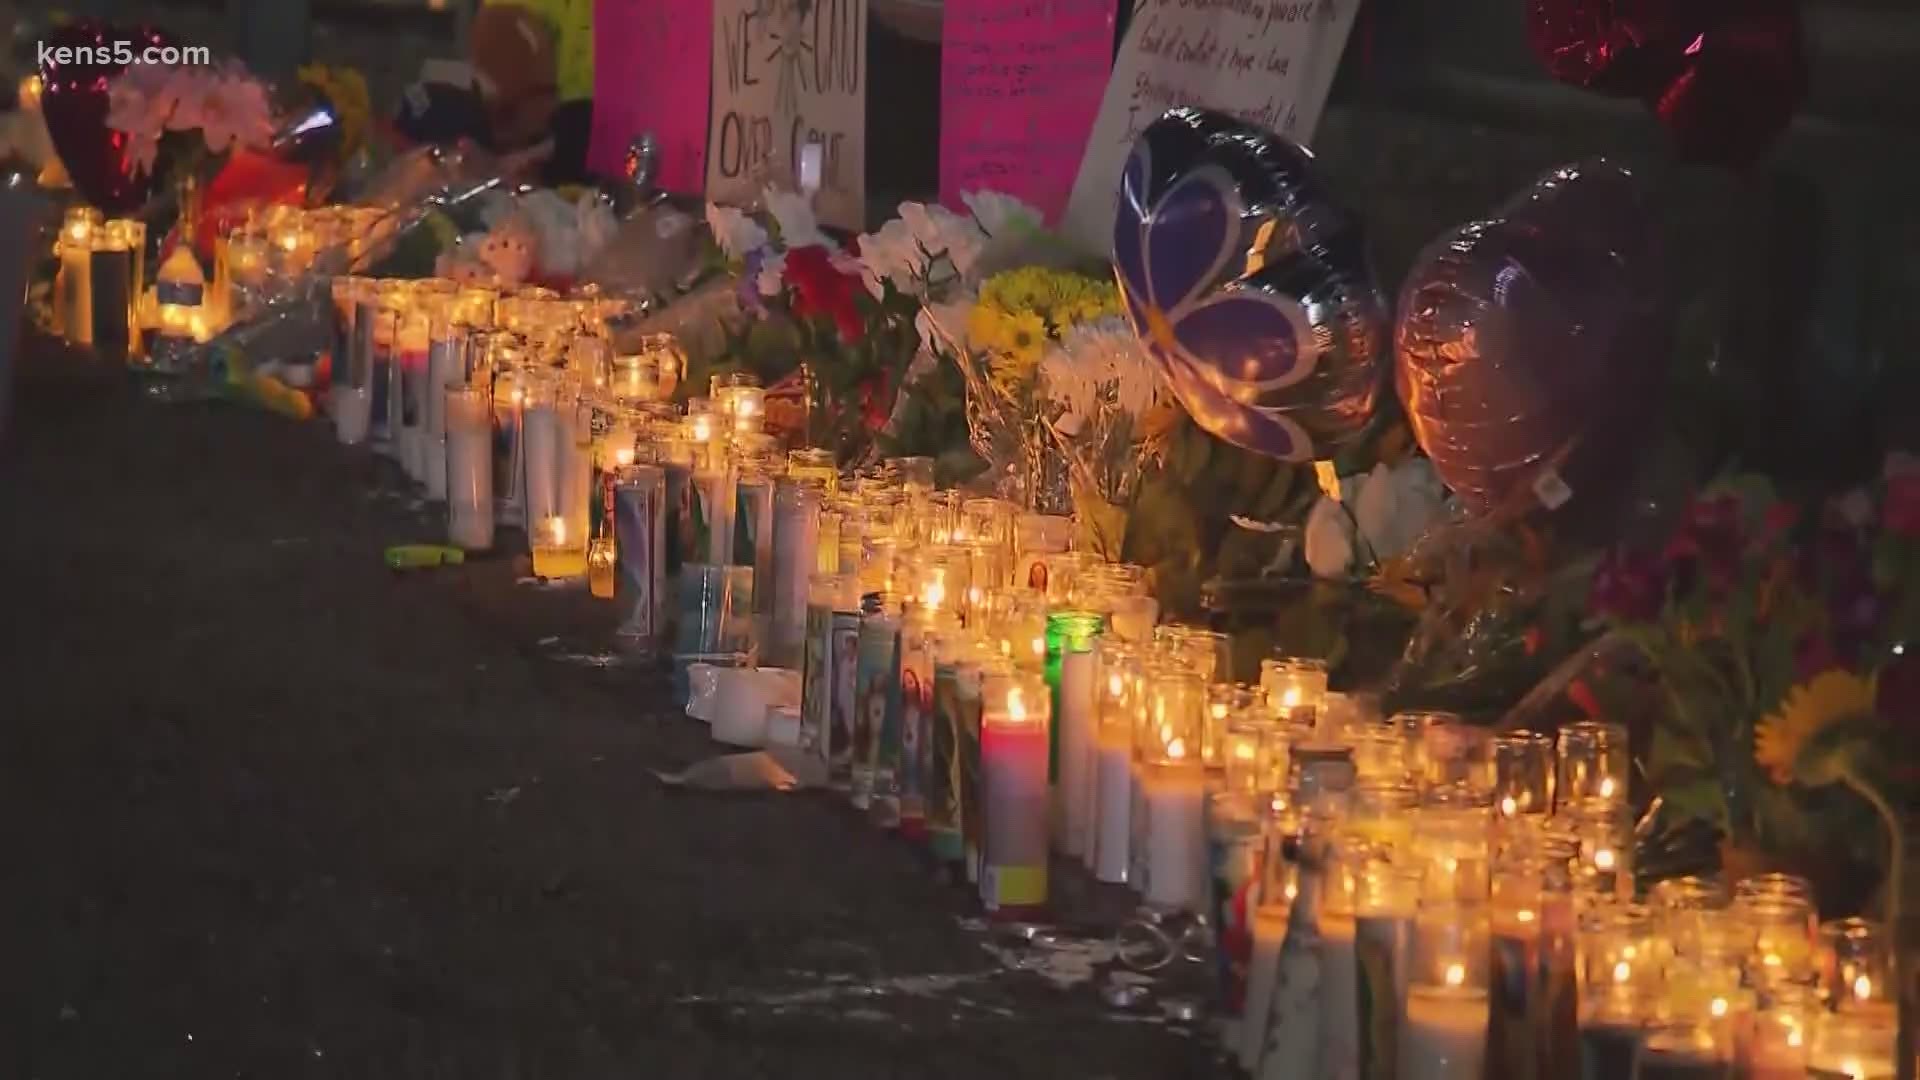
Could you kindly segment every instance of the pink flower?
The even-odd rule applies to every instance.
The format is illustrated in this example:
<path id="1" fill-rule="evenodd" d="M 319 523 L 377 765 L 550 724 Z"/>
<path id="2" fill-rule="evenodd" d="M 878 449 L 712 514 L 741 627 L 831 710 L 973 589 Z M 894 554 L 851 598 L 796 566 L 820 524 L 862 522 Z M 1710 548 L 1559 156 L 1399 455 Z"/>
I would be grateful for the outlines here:
<path id="1" fill-rule="evenodd" d="M 137 66 L 128 69 L 109 86 L 108 126 L 114 130 L 157 141 L 167 128 L 181 101 L 180 87 L 168 68 Z"/>
<path id="2" fill-rule="evenodd" d="M 254 147 L 266 145 L 272 138 L 271 112 L 264 86 L 253 79 L 237 75 L 209 75 L 200 80 L 198 103 L 199 123 L 209 150 L 214 153 L 223 152 L 235 146 Z"/>
<path id="3" fill-rule="evenodd" d="M 123 153 L 127 164 L 134 173 L 143 175 L 152 173 L 160 147 L 160 138 L 157 133 L 135 132 L 122 134 L 126 141 Z"/>

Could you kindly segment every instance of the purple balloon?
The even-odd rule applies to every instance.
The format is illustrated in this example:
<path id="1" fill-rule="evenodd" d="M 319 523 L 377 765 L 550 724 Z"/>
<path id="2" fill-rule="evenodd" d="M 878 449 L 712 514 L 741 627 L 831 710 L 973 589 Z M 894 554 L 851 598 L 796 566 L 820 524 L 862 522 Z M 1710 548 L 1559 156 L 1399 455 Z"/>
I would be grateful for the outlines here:
<path id="1" fill-rule="evenodd" d="M 1280 137 L 1219 114 L 1177 109 L 1148 127 L 1136 143 L 1123 171 L 1111 256 L 1126 310 L 1140 339 L 1195 422 L 1217 438 L 1289 462 L 1327 457 L 1361 434 L 1385 391 L 1386 307 L 1361 257 L 1356 226 L 1327 199 L 1312 175 L 1310 154 Z"/>
<path id="2" fill-rule="evenodd" d="M 1469 223 L 1439 238 L 1419 256 L 1402 291 L 1395 338 L 1396 385 L 1415 436 L 1441 476 L 1473 513 L 1518 510 L 1538 501 L 1553 510 L 1573 498 L 1589 506 L 1618 492 L 1644 442 L 1657 383 L 1665 364 L 1665 321 L 1657 297 L 1651 229 L 1639 186 L 1625 169 L 1601 160 L 1554 170 L 1506 206 L 1504 217 Z"/>

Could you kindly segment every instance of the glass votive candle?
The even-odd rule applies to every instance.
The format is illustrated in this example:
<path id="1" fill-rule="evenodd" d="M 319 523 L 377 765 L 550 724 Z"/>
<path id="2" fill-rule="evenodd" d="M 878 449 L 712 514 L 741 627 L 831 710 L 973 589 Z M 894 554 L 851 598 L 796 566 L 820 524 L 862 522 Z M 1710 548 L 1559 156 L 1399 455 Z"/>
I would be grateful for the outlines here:
<path id="1" fill-rule="evenodd" d="M 1452 729 L 1466 725 L 1465 719 L 1455 713 L 1434 711 L 1397 712 L 1388 721 L 1405 743 L 1406 766 L 1416 781 L 1424 784 L 1427 771 L 1427 759 L 1430 748 L 1441 744 Z"/>
<path id="2" fill-rule="evenodd" d="M 819 448 L 796 448 L 787 453 L 787 471 L 789 476 L 797 480 L 811 479 L 820 483 L 829 494 L 836 492 L 839 486 L 839 477 L 836 460 L 832 451 Z"/>
<path id="3" fill-rule="evenodd" d="M 1150 760 L 1200 762 L 1200 745 L 1206 708 L 1206 685 L 1197 674 L 1183 667 L 1163 662 L 1150 665 L 1146 676 L 1142 715 L 1144 729 L 1141 741 L 1144 755 Z"/>
<path id="4" fill-rule="evenodd" d="M 1227 727 L 1231 719 L 1251 702 L 1253 694 L 1249 688 L 1223 683 L 1214 683 L 1207 688 L 1208 700 L 1205 725 L 1202 734 L 1201 751 L 1203 763 L 1211 770 L 1224 767 L 1223 746 Z"/>
<path id="5" fill-rule="evenodd" d="M 1656 920 L 1660 933 L 1677 955 L 1688 957 L 1697 956 L 1702 913 L 1723 911 L 1728 905 L 1731 897 L 1716 879 L 1689 875 L 1657 882 L 1648 890 L 1648 905 Z"/>
<path id="6" fill-rule="evenodd" d="M 1825 1077 L 1844 1077 L 1850 1080 L 1886 1080 L 1896 1075 L 1895 1052 L 1898 1029 L 1896 1011 L 1888 1008 L 1824 1014 L 1816 1018 L 1808 1060 L 1810 1074 Z"/>
<path id="7" fill-rule="evenodd" d="M 1548 736 L 1536 732 L 1516 731 L 1494 735 L 1491 746 L 1494 775 L 1493 805 L 1496 814 L 1506 819 L 1526 815 L 1544 815 L 1551 811 L 1554 774 L 1554 744 Z"/>
<path id="8" fill-rule="evenodd" d="M 1260 689 L 1265 695 L 1269 709 L 1281 720 L 1310 727 L 1315 725 L 1318 710 L 1327 693 L 1329 671 L 1325 661 L 1317 658 L 1279 657 L 1262 661 Z"/>
<path id="9" fill-rule="evenodd" d="M 1347 833 L 1362 837 L 1371 844 L 1386 846 L 1396 851 L 1407 849 L 1412 842 L 1414 822 L 1413 813 L 1419 802 L 1418 793 L 1412 785 L 1398 782 L 1371 782 L 1362 780 L 1352 789 L 1345 829 Z"/>
<path id="10" fill-rule="evenodd" d="M 1170 624 L 1155 628 L 1155 645 L 1168 655 L 1178 657 L 1187 664 L 1206 682 L 1230 681 L 1231 663 L 1231 640 L 1226 634 L 1186 625 Z"/>
<path id="11" fill-rule="evenodd" d="M 1462 723 L 1432 726 L 1427 729 L 1421 755 L 1423 773 L 1419 781 L 1423 791 L 1451 790 L 1460 793 L 1477 803 L 1492 804 L 1495 780 L 1492 752 L 1492 733 L 1484 728 Z"/>
<path id="12" fill-rule="evenodd" d="M 1358 778 L 1364 782 L 1389 783 L 1407 783 L 1414 779 L 1407 765 L 1406 745 L 1395 729 L 1385 724 L 1346 725 L 1343 738 L 1353 749 L 1353 760 Z"/>
<path id="13" fill-rule="evenodd" d="M 1414 922 L 1404 1013 L 1400 1024 L 1397 1054 L 1402 1064 L 1400 1075 L 1428 1080 L 1482 1080 L 1490 1021 L 1487 918 L 1483 905 L 1423 904 Z"/>
<path id="14" fill-rule="evenodd" d="M 1489 897 L 1492 860 L 1489 833 L 1489 812 L 1485 807 L 1466 805 L 1422 805 L 1412 812 L 1412 847 L 1424 877 L 1424 895 L 1433 900 L 1455 902 L 1485 902 Z"/>
<path id="15" fill-rule="evenodd" d="M 1781 983 L 1806 984 L 1812 981 L 1816 973 L 1814 939 L 1810 931 L 1811 905 L 1804 899 L 1786 896 L 1737 898 L 1731 909 L 1733 916 L 1753 932 L 1753 946 L 1747 965 L 1748 977 L 1756 986 L 1765 987 Z"/>
<path id="16" fill-rule="evenodd" d="M 1277 727 L 1272 721 L 1247 718 L 1228 723 L 1222 739 L 1222 762 L 1227 791 L 1248 796 L 1259 796 L 1272 771 L 1270 763 L 1275 741 L 1270 737 Z"/>
<path id="17" fill-rule="evenodd" d="M 1627 800 L 1630 767 L 1628 731 L 1622 725 L 1598 721 L 1580 721 L 1560 728 L 1557 746 L 1556 798 L 1565 804 L 1576 804 L 1588 799 L 1604 799 L 1620 802 Z"/>
<path id="18" fill-rule="evenodd" d="M 1633 871 L 1634 840 L 1631 807 L 1610 798 L 1594 797 L 1572 806 L 1562 816 L 1579 844 L 1579 860 L 1575 875 L 1582 892 L 1590 896 L 1631 899 L 1635 890 Z"/>
<path id="19" fill-rule="evenodd" d="M 1603 1066 L 1596 1075 L 1630 1077 L 1640 1028 L 1650 1017 L 1663 972 L 1661 961 L 1653 947 L 1654 920 L 1649 909 L 1639 905 L 1611 905 L 1591 908 L 1581 915 L 1579 939 L 1579 1020 L 1583 1047 L 1590 1058 Z"/>
<path id="20" fill-rule="evenodd" d="M 1891 953 L 1883 924 L 1860 918 L 1846 918 L 1821 924 L 1819 957 L 1827 1000 L 1835 1011 L 1848 1011 L 1858 1008 L 1883 1006 L 1891 999 Z"/>
<path id="21" fill-rule="evenodd" d="M 1802 1080 L 1806 1076 L 1815 1028 L 1823 1012 L 1813 992 L 1807 988 L 1786 986 L 1771 990 L 1764 1005 L 1755 1012 L 1740 1064 L 1742 1080 Z"/>
<path id="22" fill-rule="evenodd" d="M 995 616 L 989 631 L 996 641 L 1000 654 L 1020 667 L 1038 669 L 1044 666 L 1047 650 L 1046 629 L 1049 610 L 1043 596 L 1026 590 L 1001 590 L 993 599 Z"/>

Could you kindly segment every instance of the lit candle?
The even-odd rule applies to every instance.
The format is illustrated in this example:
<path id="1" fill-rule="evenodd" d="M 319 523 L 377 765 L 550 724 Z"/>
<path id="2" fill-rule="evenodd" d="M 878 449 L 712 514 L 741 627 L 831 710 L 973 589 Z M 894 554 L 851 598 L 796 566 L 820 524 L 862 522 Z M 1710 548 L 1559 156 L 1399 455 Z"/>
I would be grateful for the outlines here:
<path id="1" fill-rule="evenodd" d="M 1093 781 L 1093 759 L 1097 725 L 1094 644 L 1104 627 L 1104 617 L 1090 612 L 1057 612 L 1047 616 L 1047 676 L 1054 692 L 1053 758 L 1050 774 L 1054 787 L 1053 834 L 1056 848 L 1068 856 L 1084 856 L 1091 827 L 1089 794 Z"/>
<path id="2" fill-rule="evenodd" d="M 771 595 L 771 640 L 768 644 L 769 661 L 775 666 L 798 667 L 805 647 L 809 582 L 817 567 L 822 492 L 819 487 L 785 476 L 776 482 L 773 494 L 771 580 L 765 584 Z"/>
<path id="3" fill-rule="evenodd" d="M 400 377 L 401 403 L 398 438 L 399 461 L 406 474 L 416 483 L 425 484 L 428 472 L 426 400 L 428 395 L 431 325 L 427 310 L 422 307 L 412 307 L 401 317 L 396 328 L 395 350 Z"/>
<path id="4" fill-rule="evenodd" d="M 1095 747 L 1093 828 L 1091 869 L 1098 880 L 1110 883 L 1128 883 L 1131 851 L 1132 770 L 1134 730 L 1140 703 L 1142 671 L 1140 650 L 1128 644 L 1103 639 L 1098 648 L 1098 733 Z"/>
<path id="5" fill-rule="evenodd" d="M 1048 895 L 1048 835 L 1049 787 L 1047 778 L 1050 708 L 1048 691 L 1042 679 L 1030 673 L 996 673 L 983 685 L 983 713 L 981 721 L 981 779 L 984 828 L 980 886 L 986 910 L 1001 918 L 1031 917 L 1044 908 Z"/>
<path id="6" fill-rule="evenodd" d="M 1287 936 L 1290 904 L 1283 902 L 1263 902 L 1253 913 L 1251 932 L 1252 944 L 1248 975 L 1248 989 L 1242 1016 L 1238 1055 L 1242 1068 L 1250 1072 L 1256 1069 L 1265 1050 L 1275 987 L 1278 980 L 1281 951 Z"/>
<path id="7" fill-rule="evenodd" d="M 536 539 L 532 546 L 533 576 L 551 580 L 559 580 L 583 577 L 587 572 L 587 548 L 578 536 L 570 533 L 565 517 L 554 515 L 543 519 L 536 528 Z"/>
<path id="8" fill-rule="evenodd" d="M 449 544 L 471 551 L 484 551 L 492 547 L 494 526 L 491 413 L 490 394 L 482 387 L 454 386 L 445 390 L 446 454 L 446 486 Z M 368 404 L 364 387 L 353 391 L 362 410 Z"/>
<path id="9" fill-rule="evenodd" d="M 623 466 L 614 480 L 612 528 L 615 540 L 617 575 L 615 593 L 623 613 L 617 632 L 630 649 L 649 650 L 664 638 L 666 604 L 664 570 L 664 473 L 656 465 Z"/>
<path id="10" fill-rule="evenodd" d="M 1261 667 L 1261 689 L 1265 694 L 1269 709 L 1280 719 L 1296 726 L 1312 727 L 1327 690 L 1328 670 L 1324 661 L 1305 658 L 1278 658 L 1263 661 Z M 1337 733 L 1322 733 L 1327 741 L 1338 741 Z"/>
<path id="11" fill-rule="evenodd" d="M 68 209 L 60 237 L 60 265 L 57 292 L 65 301 L 57 307 L 67 341 L 77 345 L 92 345 L 93 337 L 91 255 L 98 212 L 89 207 L 77 206 Z"/>
<path id="12" fill-rule="evenodd" d="M 1399 1051 L 1399 1080 L 1481 1080 L 1485 1053 L 1489 1008 L 1486 989 L 1443 984 L 1414 986 L 1409 989 Z"/>
<path id="13" fill-rule="evenodd" d="M 1147 904 L 1162 908 L 1197 911 L 1205 895 L 1204 825 L 1205 773 L 1194 750 L 1178 736 L 1166 746 L 1163 760 L 1147 762 L 1141 774 L 1142 808 L 1145 814 L 1146 876 L 1144 893 Z"/>

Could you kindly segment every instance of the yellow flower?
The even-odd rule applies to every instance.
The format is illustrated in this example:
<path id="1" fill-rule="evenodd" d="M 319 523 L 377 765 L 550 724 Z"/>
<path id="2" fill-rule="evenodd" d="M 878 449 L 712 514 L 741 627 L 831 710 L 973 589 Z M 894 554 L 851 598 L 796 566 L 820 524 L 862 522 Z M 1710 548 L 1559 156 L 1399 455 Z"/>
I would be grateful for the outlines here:
<path id="1" fill-rule="evenodd" d="M 1006 334 L 1006 315 L 997 308 L 984 303 L 974 305 L 968 316 L 966 331 L 968 344 L 976 351 L 986 353 L 997 353 L 1004 350 Z"/>
<path id="2" fill-rule="evenodd" d="M 1002 343 L 1004 352 L 1014 361 L 1023 367 L 1036 368 L 1049 341 L 1047 325 L 1040 315 L 1028 312 L 1009 315 L 1005 320 Z"/>
<path id="3" fill-rule="evenodd" d="M 1875 688 L 1872 681 L 1843 670 L 1829 670 L 1792 689 L 1777 711 L 1758 723 L 1755 740 L 1755 761 L 1767 769 L 1777 782 L 1784 784 L 1792 781 L 1801 755 L 1810 742 L 1833 725 L 1872 712 L 1875 705 Z"/>

